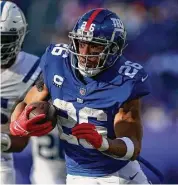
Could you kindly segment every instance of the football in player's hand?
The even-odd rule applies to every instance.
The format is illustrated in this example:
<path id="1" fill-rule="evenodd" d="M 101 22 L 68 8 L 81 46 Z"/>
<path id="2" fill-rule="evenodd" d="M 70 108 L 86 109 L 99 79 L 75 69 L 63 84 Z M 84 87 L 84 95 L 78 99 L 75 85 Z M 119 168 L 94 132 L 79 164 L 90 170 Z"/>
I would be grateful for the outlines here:
<path id="1" fill-rule="evenodd" d="M 38 124 L 42 124 L 46 122 L 47 121 L 51 121 L 54 128 L 56 126 L 57 118 L 56 114 L 56 110 L 54 106 L 53 107 L 52 103 L 45 101 L 38 101 L 40 102 L 36 102 L 28 105 L 28 106 L 32 106 L 35 108 L 30 112 L 29 117 L 29 119 L 31 119 L 37 116 L 37 115 L 44 114 L 46 115 L 46 118 L 41 121 L 38 122 Z"/>

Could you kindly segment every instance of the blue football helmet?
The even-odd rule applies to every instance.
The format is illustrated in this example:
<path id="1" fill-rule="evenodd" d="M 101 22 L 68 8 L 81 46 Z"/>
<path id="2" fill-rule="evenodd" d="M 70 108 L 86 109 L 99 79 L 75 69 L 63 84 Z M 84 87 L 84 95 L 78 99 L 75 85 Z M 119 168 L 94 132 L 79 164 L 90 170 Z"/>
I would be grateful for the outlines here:
<path id="1" fill-rule="evenodd" d="M 72 31 L 73 32 L 69 32 L 69 37 L 72 41 L 70 48 L 69 46 L 69 51 L 71 54 L 71 62 L 73 67 L 79 70 L 82 75 L 90 77 L 96 75 L 102 71 L 112 66 L 117 60 L 125 46 L 126 35 L 126 31 L 124 27 L 123 23 L 117 15 L 108 9 L 98 8 L 90 11 L 86 13 L 82 16 L 80 18 L 77 22 Z M 104 46 L 104 50 L 100 53 L 96 55 L 84 55 L 79 53 L 79 41 L 102 45 Z M 97 57 L 99 58 L 97 66 L 95 68 L 91 68 L 87 67 L 87 57 Z M 86 63 L 85 68 L 79 64 L 79 56 L 85 57 Z"/>

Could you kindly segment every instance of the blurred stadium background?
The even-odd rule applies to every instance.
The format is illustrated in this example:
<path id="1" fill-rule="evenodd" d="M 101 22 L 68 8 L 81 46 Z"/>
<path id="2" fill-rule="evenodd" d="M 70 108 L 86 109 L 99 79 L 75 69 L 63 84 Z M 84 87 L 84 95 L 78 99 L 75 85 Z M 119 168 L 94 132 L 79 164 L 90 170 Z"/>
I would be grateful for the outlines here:
<path id="1" fill-rule="evenodd" d="M 97 7 L 103 7 L 108 8 L 118 13 L 125 24 L 128 33 L 127 40 L 128 45 L 124 52 L 128 59 L 138 62 L 144 65 L 150 75 L 151 83 L 151 94 L 144 99 L 143 104 L 143 116 L 144 132 L 142 156 L 152 163 L 163 172 L 165 178 L 164 183 L 169 184 L 178 183 L 178 94 L 178 0 L 23 0 L 13 0 L 24 12 L 27 19 L 29 32 L 25 40 L 24 47 L 25 51 L 39 56 L 43 53 L 50 42 L 56 43 L 59 42 L 68 42 L 67 34 L 79 16 L 89 9 Z M 14 154 L 15 160 L 15 165 L 17 172 L 17 184 L 23 184 L 30 183 L 29 174 L 32 162 L 31 151 L 30 144 L 23 153 L 18 154 Z M 158 179 L 151 172 L 144 168 L 146 173 L 153 183 L 159 183 Z"/>

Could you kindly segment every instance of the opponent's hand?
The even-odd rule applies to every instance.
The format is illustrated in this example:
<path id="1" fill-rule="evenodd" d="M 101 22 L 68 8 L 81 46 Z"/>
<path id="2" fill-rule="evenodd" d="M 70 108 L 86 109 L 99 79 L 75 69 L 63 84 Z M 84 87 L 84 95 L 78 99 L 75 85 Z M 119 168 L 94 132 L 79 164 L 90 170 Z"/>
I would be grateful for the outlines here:
<path id="1" fill-rule="evenodd" d="M 39 125 L 39 121 L 40 121 L 44 120 L 46 116 L 45 114 L 41 114 L 31 119 L 28 119 L 30 112 L 35 108 L 32 106 L 27 106 L 24 110 L 20 115 L 17 120 L 11 122 L 10 125 L 10 132 L 12 135 L 21 136 L 42 136 L 48 133 L 52 130 L 52 126 L 51 121 L 48 121 L 44 123 L 40 124 Z"/>
<path id="2" fill-rule="evenodd" d="M 94 124 L 88 123 L 82 123 L 77 125 L 73 128 L 72 129 L 72 135 L 76 136 L 79 139 L 84 139 L 92 145 L 92 146 L 100 151 L 104 151 L 108 149 L 109 148 L 109 144 L 106 138 L 105 138 L 100 134 L 98 133 Z"/>

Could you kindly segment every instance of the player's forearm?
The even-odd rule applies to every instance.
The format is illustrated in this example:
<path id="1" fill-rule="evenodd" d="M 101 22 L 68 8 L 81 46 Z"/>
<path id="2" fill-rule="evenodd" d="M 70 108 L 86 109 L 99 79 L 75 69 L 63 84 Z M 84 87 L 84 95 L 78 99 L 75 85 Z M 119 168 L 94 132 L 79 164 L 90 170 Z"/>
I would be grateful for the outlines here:
<path id="1" fill-rule="evenodd" d="M 34 86 L 29 90 L 24 99 L 24 102 L 27 104 L 29 104 L 40 101 L 43 101 L 47 99 L 49 94 L 48 95 L 48 90 L 46 86 L 44 84 L 43 89 L 40 88 L 35 85 L 36 86 Z"/>
<path id="2" fill-rule="evenodd" d="M 124 142 L 123 140 L 118 138 L 113 140 L 109 139 L 107 139 L 108 143 L 109 143 L 109 147 L 107 151 L 105 151 L 105 153 L 111 155 L 115 156 L 119 158 L 124 158 L 122 157 L 126 156 L 126 155 L 129 150 L 132 154 L 132 150 L 133 150 L 133 154 L 131 158 L 129 159 L 131 160 L 135 160 L 139 154 L 140 152 L 140 147 L 139 143 L 136 139 L 132 139 L 128 137 L 126 137 L 127 139 L 125 140 L 129 140 L 129 138 L 132 143 L 133 141 L 133 146 L 129 144 L 127 143 L 129 142 Z"/>
<path id="3" fill-rule="evenodd" d="M 19 103 L 18 103 L 13 112 L 11 116 L 11 122 L 17 119 L 20 114 L 21 114 L 24 109 L 26 105 L 27 104 L 23 101 Z"/>
<path id="4" fill-rule="evenodd" d="M 14 136 L 10 135 L 11 141 L 11 146 L 7 152 L 20 152 L 24 150 L 27 145 L 29 140 L 29 137 L 22 137 Z"/>
<path id="5" fill-rule="evenodd" d="M 115 116 L 114 128 L 116 139 L 112 140 L 110 140 L 108 139 L 109 144 L 109 148 L 106 152 L 111 154 L 122 158 L 123 157 L 127 159 L 128 157 L 126 156 L 130 156 L 130 161 L 131 160 L 135 160 L 139 154 L 141 149 L 141 145 L 142 137 L 143 134 L 141 121 L 139 112 L 135 107 L 137 106 L 134 106 L 134 109 L 132 109 L 132 112 L 127 112 L 126 110 L 124 111 L 128 113 L 123 113 L 122 110 L 118 113 L 116 117 Z"/>

